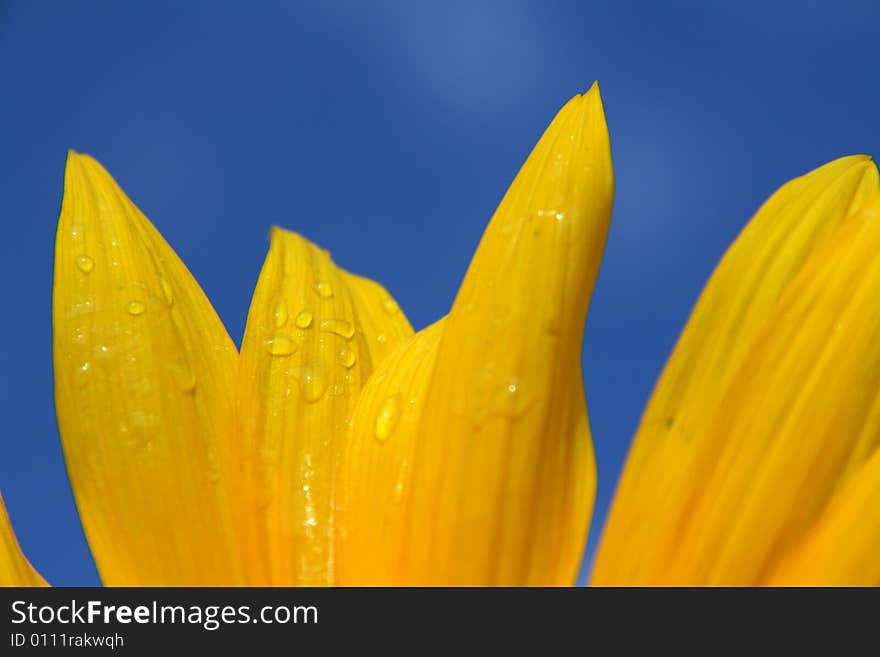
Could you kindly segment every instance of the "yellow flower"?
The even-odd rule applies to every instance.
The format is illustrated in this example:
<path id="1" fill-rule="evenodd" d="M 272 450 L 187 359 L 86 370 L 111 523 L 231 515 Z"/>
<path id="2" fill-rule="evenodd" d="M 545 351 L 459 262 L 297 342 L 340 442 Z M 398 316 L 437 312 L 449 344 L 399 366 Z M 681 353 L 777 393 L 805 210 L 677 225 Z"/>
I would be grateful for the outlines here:
<path id="1" fill-rule="evenodd" d="M 276 228 L 254 293 L 240 354 L 196 281 L 161 236 L 94 159 L 70 153 L 57 235 L 53 308 L 56 409 L 67 466 L 83 525 L 103 582 L 108 585 L 571 584 L 576 574 L 588 526 L 595 488 L 595 470 L 579 366 L 584 320 L 606 237 L 614 193 L 610 149 L 599 91 L 596 87 L 565 105 L 534 149 L 489 224 L 449 315 L 415 335 L 398 305 L 380 285 L 340 269 L 323 250 L 295 234 Z M 41 581 L 21 554 L 4 514 L 0 583 L 36 584 Z"/>
<path id="2" fill-rule="evenodd" d="M 781 187 L 761 208 L 723 258 L 705 288 L 647 406 L 620 481 L 599 548 L 592 579 L 594 584 L 880 584 L 880 287 L 880 188 L 877 169 L 867 156 L 838 159 Z"/>
<path id="3" fill-rule="evenodd" d="M 337 268 L 327 253 L 294 233 L 273 228 L 270 249 L 255 289 L 240 354 L 184 264 L 101 166 L 89 157 L 70 153 L 57 238 L 53 313 L 57 412 L 65 456 L 83 524 L 104 584 L 116 585 L 414 585 L 571 584 L 577 571 L 592 509 L 596 477 L 580 370 L 583 324 L 605 242 L 614 194 L 610 145 L 597 87 L 563 107 L 533 151 L 491 220 L 448 316 L 415 334 L 397 303 L 380 285 Z M 836 160 L 783 186 L 764 204 L 723 258 L 703 292 L 644 413 L 606 525 L 593 572 L 594 584 L 878 584 L 880 575 L 880 178 L 869 157 L 853 156 Z M 44 584 L 23 557 L 0 505 L 0 584 Z"/>

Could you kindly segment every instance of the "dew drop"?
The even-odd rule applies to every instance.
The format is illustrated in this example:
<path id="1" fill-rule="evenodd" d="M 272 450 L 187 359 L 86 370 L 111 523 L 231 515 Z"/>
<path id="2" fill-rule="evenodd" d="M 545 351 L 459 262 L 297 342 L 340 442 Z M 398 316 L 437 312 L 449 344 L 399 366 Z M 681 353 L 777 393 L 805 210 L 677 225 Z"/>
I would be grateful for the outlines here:
<path id="1" fill-rule="evenodd" d="M 216 485 L 220 479 L 220 470 L 217 457 L 213 450 L 209 449 L 206 456 L 207 464 L 207 474 L 209 482 Z"/>
<path id="2" fill-rule="evenodd" d="M 288 322 L 288 312 L 284 300 L 278 302 L 273 312 L 274 323 L 277 328 L 281 328 Z"/>
<path id="3" fill-rule="evenodd" d="M 308 402 L 315 402 L 322 398 L 326 390 L 327 384 L 323 368 L 320 363 L 314 362 L 303 367 L 300 373 L 300 383 L 304 399 Z"/>
<path id="4" fill-rule="evenodd" d="M 174 299 L 172 289 L 168 281 L 164 278 L 160 277 L 159 280 L 160 285 L 166 303 L 169 307 L 173 305 Z"/>
<path id="5" fill-rule="evenodd" d="M 325 299 L 330 299 L 333 295 L 333 291 L 332 287 L 330 283 L 326 281 L 320 280 L 315 284 L 315 288 L 316 292 L 320 298 Z"/>
<path id="6" fill-rule="evenodd" d="M 69 233 L 71 237 L 77 237 L 81 234 L 83 230 L 82 226 L 78 224 L 75 224 L 70 227 Z"/>
<path id="7" fill-rule="evenodd" d="M 309 327 L 313 320 L 313 316 L 311 312 L 307 310 L 302 310 L 304 311 L 299 312 L 295 320 L 296 326 L 301 329 L 305 329 Z"/>
<path id="8" fill-rule="evenodd" d="M 392 315 L 396 314 L 399 310 L 399 306 L 395 300 L 391 298 L 387 298 L 383 303 L 383 308 L 387 314 Z"/>
<path id="9" fill-rule="evenodd" d="M 84 344 L 86 341 L 86 333 L 84 329 L 78 328 L 73 332 L 72 341 L 76 344 Z"/>
<path id="10" fill-rule="evenodd" d="M 94 268 L 95 264 L 93 259 L 89 256 L 83 254 L 76 257 L 76 265 L 78 269 L 82 272 L 86 274 L 90 273 Z"/>
<path id="11" fill-rule="evenodd" d="M 377 440 L 384 441 L 389 437 L 394 430 L 399 418 L 400 406 L 400 394 L 396 394 L 385 399 L 382 404 L 377 415 L 375 423 L 375 435 Z"/>
<path id="12" fill-rule="evenodd" d="M 407 478 L 408 464 L 405 460 L 400 463 L 394 487 L 392 500 L 394 504 L 399 504 L 402 499 L 405 487 L 405 483 Z"/>
<path id="13" fill-rule="evenodd" d="M 351 339 L 355 332 L 353 325 L 345 319 L 327 319 L 322 321 L 320 327 L 322 331 L 332 333 L 346 339 Z"/>
<path id="14" fill-rule="evenodd" d="M 331 389 L 330 394 L 333 396 L 339 396 L 345 393 L 345 385 L 342 383 L 335 383 Z"/>
<path id="15" fill-rule="evenodd" d="M 357 359 L 357 354 L 355 350 L 347 345 L 345 345 L 338 351 L 338 359 L 340 364 L 347 369 L 353 367 Z"/>
<path id="16" fill-rule="evenodd" d="M 91 370 L 90 362 L 85 362 L 75 368 L 74 373 L 75 382 L 80 386 L 85 386 L 88 382 Z"/>
<path id="17" fill-rule="evenodd" d="M 296 345 L 291 338 L 282 334 L 276 334 L 266 341 L 266 348 L 269 353 L 274 356 L 290 356 L 296 349 Z"/>
<path id="18" fill-rule="evenodd" d="M 556 220 L 560 221 L 564 219 L 565 218 L 565 214 L 562 212 L 557 212 L 555 215 Z"/>
<path id="19" fill-rule="evenodd" d="M 387 341 L 387 335 L 383 333 L 379 333 L 376 338 L 377 342 L 381 344 L 385 344 Z"/>
<path id="20" fill-rule="evenodd" d="M 95 347 L 94 352 L 97 357 L 102 358 L 108 358 L 111 352 L 108 346 L 104 344 L 100 344 Z"/>
<path id="21" fill-rule="evenodd" d="M 127 307 L 127 312 L 132 315 L 137 316 L 143 314 L 145 311 L 145 306 L 141 301 L 134 300 L 129 303 Z"/>
<path id="22" fill-rule="evenodd" d="M 510 381 L 501 388 L 494 401 L 492 414 L 505 415 L 512 417 L 518 417 L 525 413 L 531 405 L 534 399 L 525 394 L 521 384 L 516 381 Z"/>
<path id="23" fill-rule="evenodd" d="M 191 393 L 195 390 L 197 382 L 195 374 L 187 362 L 183 360 L 180 360 L 169 363 L 168 368 L 176 384 L 181 391 L 185 393 Z"/>

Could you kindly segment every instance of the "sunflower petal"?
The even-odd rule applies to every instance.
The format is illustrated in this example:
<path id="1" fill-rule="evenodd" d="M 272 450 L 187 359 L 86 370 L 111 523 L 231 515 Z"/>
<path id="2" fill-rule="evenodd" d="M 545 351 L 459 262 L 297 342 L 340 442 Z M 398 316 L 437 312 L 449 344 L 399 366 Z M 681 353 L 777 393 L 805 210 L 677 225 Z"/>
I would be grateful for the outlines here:
<path id="1" fill-rule="evenodd" d="M 316 585 L 333 583 L 333 501 L 338 453 L 348 417 L 364 381 L 387 354 L 412 335 L 412 329 L 394 300 L 376 283 L 344 272 L 333 263 L 328 253 L 294 233 L 273 228 L 270 247 L 252 301 L 242 347 L 238 386 L 239 438 L 247 456 L 242 475 L 244 486 L 237 511 L 244 530 L 251 538 L 248 560 L 262 567 L 252 578 L 252 584 Z"/>
<path id="2" fill-rule="evenodd" d="M 651 580 L 663 583 L 754 584 L 762 581 L 786 553 L 797 546 L 848 476 L 858 470 L 878 445 L 880 354 L 876 338 L 880 331 L 880 262 L 876 257 L 880 243 L 880 197 L 875 197 L 818 247 L 782 295 L 730 381 L 676 490 L 680 502 L 672 514 L 663 540 L 668 552 L 662 566 L 649 573 Z"/>
<path id="3" fill-rule="evenodd" d="M 419 418 L 436 357 L 443 324 L 442 320 L 416 334 L 381 363 L 364 387 L 353 412 L 349 430 L 340 459 L 337 490 L 336 563 L 339 583 L 345 585 L 378 585 L 405 581 L 405 573 L 398 572 L 398 547 L 404 541 L 403 510 L 411 485 Z"/>
<path id="4" fill-rule="evenodd" d="M 168 244 L 96 160 L 71 152 L 67 163 L 64 195 L 56 242 L 53 306 L 56 407 L 65 456 L 82 523 L 105 585 L 192 585 L 237 584 L 243 580 L 229 507 L 228 468 L 232 460 L 230 434 L 237 351 L 205 295 Z"/>
<path id="5" fill-rule="evenodd" d="M 703 443 L 715 439 L 706 429 L 734 373 L 738 371 L 751 345 L 784 290 L 816 248 L 866 199 L 880 190 L 877 169 L 866 155 L 838 159 L 783 186 L 765 203 L 722 259 L 704 290 L 652 396 L 634 440 L 602 538 L 592 579 L 594 584 L 624 584 L 649 583 L 662 576 L 676 529 L 671 520 L 682 504 L 679 484 Z"/>
<path id="6" fill-rule="evenodd" d="M 46 582 L 34 569 L 21 551 L 7 514 L 3 500 L 0 495 L 0 586 L 47 586 Z"/>
<path id="7" fill-rule="evenodd" d="M 584 319 L 607 235 L 613 195 L 613 180 L 608 136 L 597 86 L 582 97 L 573 98 L 560 112 L 529 157 L 489 224 L 449 316 L 445 319 L 429 375 L 427 353 L 397 394 L 380 384 L 358 405 L 352 446 L 346 453 L 347 480 L 368 492 L 343 499 L 345 524 L 341 529 L 365 547 L 366 554 L 341 553 L 340 558 L 358 558 L 357 565 L 380 558 L 358 578 L 358 567 L 342 567 L 343 574 L 354 572 L 352 583 L 395 584 L 568 584 L 573 582 L 581 555 L 595 490 L 595 469 L 582 386 L 580 362 Z M 396 494 L 401 459 L 406 460 L 405 491 L 401 504 L 370 514 L 371 506 Z M 429 333 L 407 347 L 417 352 L 438 337 Z M 410 398 L 421 408 L 409 425 L 405 416 Z M 384 436 L 390 446 L 400 440 L 398 448 L 372 444 Z M 402 414 L 399 427 L 387 418 Z"/>

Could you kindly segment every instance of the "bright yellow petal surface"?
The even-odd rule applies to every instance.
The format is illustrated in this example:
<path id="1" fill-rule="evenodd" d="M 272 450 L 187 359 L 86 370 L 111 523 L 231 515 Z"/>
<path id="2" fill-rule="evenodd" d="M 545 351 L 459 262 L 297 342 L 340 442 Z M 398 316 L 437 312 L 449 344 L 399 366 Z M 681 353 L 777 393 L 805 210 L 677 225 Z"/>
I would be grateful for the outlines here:
<path id="1" fill-rule="evenodd" d="M 396 569 L 400 547 L 405 541 L 404 509 L 411 486 L 419 419 L 424 408 L 425 397 L 435 361 L 444 319 L 418 333 L 384 360 L 365 386 L 357 402 L 342 453 L 339 470 L 336 560 L 339 584 L 348 585 L 379 585 L 402 581 Z"/>
<path id="2" fill-rule="evenodd" d="M 242 347 L 238 389 L 239 439 L 247 457 L 243 464 L 243 485 L 237 511 L 248 540 L 249 561 L 260 566 L 251 576 L 251 584 L 320 585 L 333 583 L 334 489 L 339 450 L 353 404 L 365 380 L 386 355 L 412 336 L 412 329 L 397 304 L 380 285 L 338 269 L 326 252 L 296 234 L 274 228 L 268 254 L 254 293 Z"/>
<path id="3" fill-rule="evenodd" d="M 872 457 L 839 489 L 825 511 L 808 532 L 804 541 L 785 558 L 766 583 L 778 585 L 799 586 L 880 586 L 880 450 L 875 448 Z"/>
<path id="4" fill-rule="evenodd" d="M 401 372 L 371 379 L 356 412 L 340 476 L 356 491 L 341 498 L 340 584 L 478 585 L 483 584 L 571 584 L 578 569 L 595 491 L 595 467 L 583 394 L 580 364 L 584 320 L 608 230 L 613 193 L 610 147 L 598 87 L 570 101 L 560 112 L 529 157 L 489 224 L 449 316 L 441 324 L 422 333 L 399 354 Z"/>
<path id="5" fill-rule="evenodd" d="M 2 497 L 0 497 L 0 586 L 46 586 L 46 582 L 33 568 L 21 551 L 7 514 Z"/>
<path id="6" fill-rule="evenodd" d="M 880 197 L 875 197 L 816 250 L 782 295 L 730 381 L 676 490 L 681 502 L 671 515 L 664 541 L 670 551 L 662 566 L 649 574 L 653 582 L 679 584 L 753 584 L 761 582 L 786 553 L 796 548 L 846 478 L 859 469 L 878 444 L 880 365 L 880 261 L 876 256 L 880 243 Z"/>
<path id="7" fill-rule="evenodd" d="M 53 310 L 56 407 L 66 461 L 84 529 L 105 585 L 209 585 L 242 583 L 241 556 L 235 545 L 229 499 L 230 436 L 237 352 L 214 310 L 190 273 L 157 231 L 94 159 L 70 152 L 66 171 L 64 196 L 56 240 Z"/>
<path id="8" fill-rule="evenodd" d="M 702 445 L 718 439 L 706 429 L 730 381 L 784 290 L 813 251 L 858 206 L 879 190 L 877 169 L 866 155 L 838 159 L 786 184 L 765 203 L 725 255 L 709 281 L 657 385 L 633 443 L 603 535 L 592 578 L 594 584 L 648 584 L 665 578 L 671 552 L 678 549 L 676 519 L 685 506 L 684 489 L 698 483 L 686 480 L 689 467 Z"/>

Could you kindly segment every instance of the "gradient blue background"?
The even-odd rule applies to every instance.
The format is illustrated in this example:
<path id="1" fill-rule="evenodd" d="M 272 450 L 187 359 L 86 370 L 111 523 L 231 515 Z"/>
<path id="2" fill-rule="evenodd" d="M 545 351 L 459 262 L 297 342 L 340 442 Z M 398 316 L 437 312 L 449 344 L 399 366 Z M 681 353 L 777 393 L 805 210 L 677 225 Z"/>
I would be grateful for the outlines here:
<path id="1" fill-rule="evenodd" d="M 600 477 L 590 556 L 640 411 L 701 287 L 721 254 L 765 196 L 786 180 L 839 155 L 879 150 L 877 68 L 878 4 L 870 2 L 507 2 L 379 3 L 163 2 L 0 2 L 0 321 L 3 342 L 0 486 L 24 551 L 50 582 L 67 586 L 99 583 L 69 489 L 53 411 L 50 316 L 53 246 L 66 148 L 96 155 L 158 227 L 199 279 L 236 342 L 240 341 L 251 293 L 265 253 L 271 223 L 294 229 L 330 249 L 339 264 L 379 280 L 394 293 L 417 328 L 446 313 L 487 220 L 527 153 L 561 104 L 599 78 L 611 133 L 618 187 L 612 229 L 587 327 L 583 365 Z"/>

